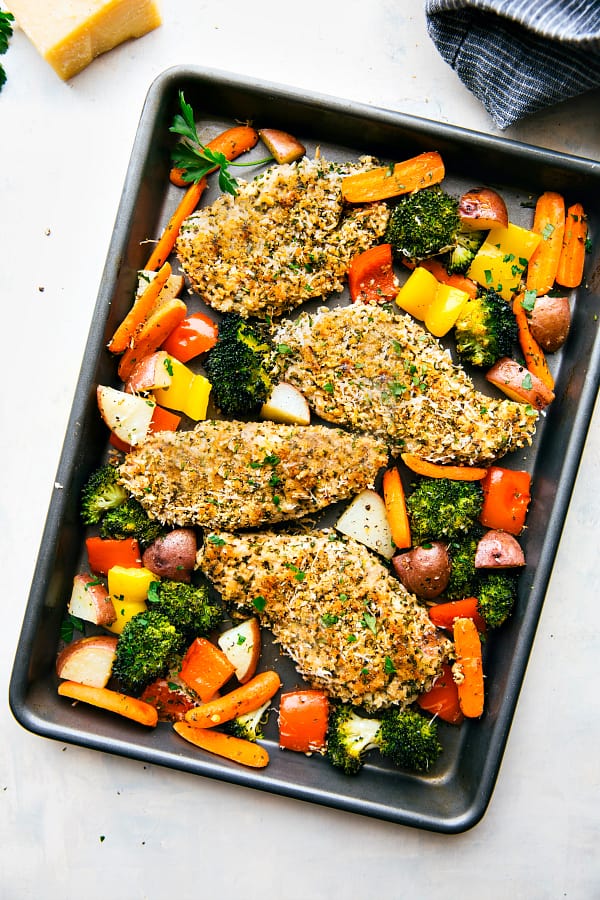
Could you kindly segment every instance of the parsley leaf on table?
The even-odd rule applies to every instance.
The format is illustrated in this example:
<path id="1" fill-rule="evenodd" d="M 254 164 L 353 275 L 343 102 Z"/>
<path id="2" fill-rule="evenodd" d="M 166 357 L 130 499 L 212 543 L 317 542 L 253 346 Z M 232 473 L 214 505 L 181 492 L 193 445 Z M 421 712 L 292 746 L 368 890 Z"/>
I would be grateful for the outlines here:
<path id="1" fill-rule="evenodd" d="M 11 13 L 0 11 L 0 55 L 7 52 L 9 44 L 9 40 L 13 33 L 12 22 L 14 21 L 14 17 Z M 4 69 L 0 64 L 0 91 L 6 80 L 6 74 Z"/>

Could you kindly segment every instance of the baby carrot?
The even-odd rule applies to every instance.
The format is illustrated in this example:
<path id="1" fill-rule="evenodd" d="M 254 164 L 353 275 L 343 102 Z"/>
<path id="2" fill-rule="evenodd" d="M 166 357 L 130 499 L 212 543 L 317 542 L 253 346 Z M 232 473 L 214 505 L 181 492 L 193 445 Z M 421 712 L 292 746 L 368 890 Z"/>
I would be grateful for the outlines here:
<path id="1" fill-rule="evenodd" d="M 342 180 L 342 194 L 345 201 L 353 203 L 366 203 L 376 201 L 411 192 L 442 181 L 445 174 L 445 166 L 438 151 L 428 151 L 410 159 L 388 166 L 376 167 L 345 176 Z"/>
<path id="2" fill-rule="evenodd" d="M 124 352 L 130 344 L 135 333 L 147 319 L 154 307 L 163 288 L 170 276 L 172 271 L 170 263 L 165 262 L 155 276 L 136 300 L 128 313 L 117 329 L 108 344 L 108 349 L 113 353 L 118 354 Z"/>
<path id="3" fill-rule="evenodd" d="M 566 218 L 562 247 L 556 277 L 556 281 L 563 287 L 576 287 L 582 282 L 587 235 L 587 218 L 583 207 L 579 202 L 568 208 Z"/>
<path id="4" fill-rule="evenodd" d="M 180 298 L 173 298 L 154 310 L 132 337 L 129 345 L 120 359 L 118 370 L 119 377 L 125 382 L 131 374 L 136 365 L 145 357 L 156 351 L 187 314 L 187 306 Z"/>
<path id="5" fill-rule="evenodd" d="M 408 468 L 415 473 L 428 477 L 467 481 L 477 481 L 482 479 L 486 475 L 487 469 L 471 466 L 444 465 L 432 463 L 413 454 L 409 453 L 402 453 L 401 458 Z"/>
<path id="6" fill-rule="evenodd" d="M 269 756 L 267 750 L 254 742 L 219 732 L 211 728 L 202 728 L 188 722 L 178 721 L 173 726 L 175 731 L 183 738 L 198 747 L 212 753 L 250 767 L 259 768 L 265 767 L 269 761 Z"/>
<path id="7" fill-rule="evenodd" d="M 94 687 L 71 681 L 65 681 L 60 684 L 58 688 L 59 695 L 83 702 L 113 712 L 147 726 L 153 727 L 157 724 L 158 718 L 157 710 L 149 704 L 136 698 L 106 688 Z"/>
<path id="8" fill-rule="evenodd" d="M 200 728 L 210 728 L 224 723 L 246 713 L 254 710 L 273 697 L 281 685 L 280 679 L 275 671 L 267 671 L 259 674 L 241 686 L 221 696 L 190 710 L 186 714 L 186 720 Z"/>
<path id="9" fill-rule="evenodd" d="M 476 718 L 482 715 L 484 704 L 484 689 L 481 642 L 475 623 L 469 618 L 459 618 L 454 623 L 453 630 L 456 659 L 453 669 L 453 674 L 458 690 L 460 708 L 465 716 L 471 718 Z"/>
<path id="10" fill-rule="evenodd" d="M 526 285 L 527 290 L 536 291 L 538 296 L 543 296 L 553 287 L 558 268 L 565 227 L 565 206 L 563 196 L 558 193 L 549 191 L 541 194 L 537 200 L 532 231 L 541 235 L 542 239 L 534 251 L 529 261 L 527 270 Z"/>
<path id="11" fill-rule="evenodd" d="M 550 390 L 554 390 L 554 379 L 549 369 L 544 352 L 531 333 L 527 316 L 523 303 L 524 295 L 518 293 L 513 303 L 513 311 L 516 319 L 519 343 L 525 360 L 527 369 L 541 380 Z"/>

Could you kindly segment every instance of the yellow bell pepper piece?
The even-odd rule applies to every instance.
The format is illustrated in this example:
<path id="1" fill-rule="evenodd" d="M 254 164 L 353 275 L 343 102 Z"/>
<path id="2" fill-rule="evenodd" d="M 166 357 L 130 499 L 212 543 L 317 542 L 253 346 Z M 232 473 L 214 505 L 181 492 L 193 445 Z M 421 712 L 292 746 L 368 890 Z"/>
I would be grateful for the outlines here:
<path id="1" fill-rule="evenodd" d="M 418 320 L 423 320 L 427 309 L 434 299 L 439 283 L 435 276 L 423 267 L 417 266 L 400 289 L 395 301 L 397 305 Z"/>
<path id="2" fill-rule="evenodd" d="M 105 626 L 108 630 L 117 635 L 121 634 L 126 624 L 136 615 L 147 611 L 147 606 L 145 602 L 133 601 L 128 601 L 122 598 L 117 598 L 113 596 L 112 598 L 117 618 L 112 624 Z"/>
<path id="3" fill-rule="evenodd" d="M 205 419 L 211 387 L 210 382 L 203 376 L 195 373 L 188 367 L 176 359 L 169 357 L 169 369 L 172 374 L 171 382 L 168 387 L 155 389 L 153 393 L 157 403 L 170 409 L 182 412 L 194 420 Z"/>
<path id="4" fill-rule="evenodd" d="M 440 283 L 433 300 L 426 309 L 424 321 L 426 327 L 435 337 L 441 337 L 448 333 L 455 323 L 469 297 L 467 293 L 453 286 Z"/>
<path id="5" fill-rule="evenodd" d="M 151 582 L 160 580 L 155 574 L 145 567 L 132 568 L 117 565 L 110 568 L 108 572 L 108 591 L 114 603 L 118 602 L 121 598 L 126 601 L 142 603 L 146 600 Z"/>
<path id="6" fill-rule="evenodd" d="M 168 387 L 155 389 L 153 393 L 154 397 L 159 404 L 173 410 L 182 411 L 193 380 L 195 376 L 191 369 L 171 356 L 166 362 L 167 368 L 171 375 L 171 381 Z"/>
<path id="7" fill-rule="evenodd" d="M 207 411 L 210 392 L 212 387 L 210 382 L 202 375 L 196 373 L 191 383 L 186 400 L 185 405 L 182 410 L 186 415 L 195 420 L 205 419 Z"/>
<path id="8" fill-rule="evenodd" d="M 510 223 L 507 228 L 499 227 L 490 230 L 487 237 L 474 258 L 468 271 L 467 276 L 484 287 L 495 291 L 508 301 L 512 299 L 513 295 L 519 288 L 520 282 L 532 255 L 541 240 L 541 236 L 534 232 Z"/>

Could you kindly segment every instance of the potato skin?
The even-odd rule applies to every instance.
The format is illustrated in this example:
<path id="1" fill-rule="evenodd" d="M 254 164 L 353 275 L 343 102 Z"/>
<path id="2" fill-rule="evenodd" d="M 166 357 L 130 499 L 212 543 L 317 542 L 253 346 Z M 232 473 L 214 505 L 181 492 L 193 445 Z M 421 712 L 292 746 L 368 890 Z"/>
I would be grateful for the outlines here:
<path id="1" fill-rule="evenodd" d="M 197 541 L 195 531 L 190 528 L 179 528 L 171 531 L 155 540 L 143 553 L 143 565 L 156 575 L 176 581 L 189 583 L 191 579 L 191 573 L 195 565 L 197 549 Z"/>
<path id="2" fill-rule="evenodd" d="M 531 312 L 528 316 L 529 325 L 532 335 L 545 352 L 556 352 L 564 343 L 570 330 L 571 316 L 569 301 L 567 297 L 542 296 L 536 299 L 535 303 Z"/>
<path id="3" fill-rule="evenodd" d="M 392 559 L 392 564 L 399 579 L 407 590 L 424 600 L 433 599 L 441 595 L 448 585 L 451 569 L 451 563 L 446 544 L 439 541 L 435 541 L 423 546 L 416 547 L 409 551 L 395 555 Z"/>
<path id="4" fill-rule="evenodd" d="M 524 553 L 517 539 L 511 534 L 498 530 L 489 530 L 480 540 L 477 546 L 474 563 L 476 569 L 494 568 L 500 569 L 524 566 L 525 562 Z"/>

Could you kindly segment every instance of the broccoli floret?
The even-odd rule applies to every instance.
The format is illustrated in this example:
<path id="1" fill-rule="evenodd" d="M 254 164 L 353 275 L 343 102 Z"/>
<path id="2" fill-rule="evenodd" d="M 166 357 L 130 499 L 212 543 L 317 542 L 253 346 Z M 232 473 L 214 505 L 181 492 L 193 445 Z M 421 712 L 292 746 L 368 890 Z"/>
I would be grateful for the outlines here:
<path id="1" fill-rule="evenodd" d="M 460 226 L 457 200 L 441 189 L 437 184 L 402 196 L 390 215 L 384 239 L 392 245 L 394 255 L 398 258 L 407 258 L 416 261 L 439 254 L 455 246 Z"/>
<path id="2" fill-rule="evenodd" d="M 127 691 L 136 694 L 142 691 L 145 686 L 155 679 L 164 675 L 174 663 L 177 656 L 183 651 L 185 644 L 184 637 L 166 617 L 158 611 L 148 610 L 132 617 L 125 625 L 118 639 L 112 673 L 122 684 Z"/>
<path id="3" fill-rule="evenodd" d="M 124 539 L 129 538 L 136 538 L 144 549 L 165 532 L 165 528 L 159 521 L 151 519 L 143 507 L 135 498 L 129 497 L 117 507 L 106 512 L 100 524 L 100 536 L 104 538 Z"/>
<path id="4" fill-rule="evenodd" d="M 330 714 L 327 739 L 327 756 L 331 763 L 349 775 L 357 774 L 362 767 L 367 751 L 374 749 L 387 756 L 398 766 L 419 773 L 427 771 L 436 761 L 442 750 L 437 737 L 437 727 L 435 722 L 413 709 L 402 710 L 391 708 L 384 711 L 379 718 L 368 718 L 358 713 L 349 704 L 341 704 L 334 706 Z"/>
<path id="5" fill-rule="evenodd" d="M 208 354 L 205 365 L 212 387 L 213 398 L 216 405 L 226 415 L 248 415 L 258 411 L 269 395 L 272 384 L 268 369 L 272 347 L 266 327 L 262 322 L 246 320 L 236 313 L 225 313 L 220 323 L 217 342 Z"/>
<path id="6" fill-rule="evenodd" d="M 442 752 L 442 747 L 438 739 L 436 723 L 413 709 L 399 710 L 391 708 L 385 711 L 382 717 L 380 736 L 380 752 L 390 757 L 396 765 L 420 773 L 428 771 Z"/>
<path id="7" fill-rule="evenodd" d="M 253 711 L 239 716 L 227 723 L 224 729 L 230 734 L 237 737 L 254 742 L 264 738 L 263 725 L 265 724 L 267 711 L 271 701 L 267 701 L 257 709 Z"/>
<path id="8" fill-rule="evenodd" d="M 488 628 L 497 628 L 505 622 L 512 610 L 517 597 L 517 577 L 515 573 L 502 571 L 502 572 L 487 571 L 481 575 L 477 589 L 478 609 Z"/>
<path id="9" fill-rule="evenodd" d="M 105 513 L 121 505 L 127 500 L 129 495 L 123 486 L 119 484 L 117 480 L 119 472 L 116 466 L 109 464 L 104 464 L 92 472 L 84 486 L 81 493 L 81 515 L 85 524 L 92 525 L 97 524 Z"/>
<path id="10" fill-rule="evenodd" d="M 159 612 L 169 620 L 175 628 L 191 640 L 196 637 L 206 635 L 216 628 L 223 618 L 223 610 L 219 603 L 210 594 L 208 586 L 204 583 L 198 584 L 190 584 L 167 579 L 151 583 L 148 593 L 148 604 L 151 609 Z"/>
<path id="11" fill-rule="evenodd" d="M 454 332 L 457 353 L 462 362 L 466 362 L 475 366 L 489 368 L 501 357 L 512 355 L 514 346 L 517 340 L 517 324 L 510 305 L 497 292 L 489 290 L 482 293 L 477 298 L 471 299 L 465 304 L 455 325 Z"/>
<path id="12" fill-rule="evenodd" d="M 456 239 L 457 243 L 453 248 L 445 253 L 442 260 L 446 269 L 449 274 L 465 274 L 479 249 L 483 243 L 487 234 L 487 231 L 466 231 L 460 230 Z"/>
<path id="13" fill-rule="evenodd" d="M 448 542 L 448 551 L 451 563 L 451 569 L 449 581 L 444 593 L 445 600 L 455 600 L 461 599 L 471 596 L 476 596 L 479 582 L 479 573 L 475 566 L 475 558 L 478 542 L 485 529 L 477 523 L 473 528 L 470 533 L 463 537 L 456 538 Z"/>
<path id="14" fill-rule="evenodd" d="M 364 757 L 367 751 L 378 747 L 378 737 L 381 724 L 380 719 L 370 719 L 360 715 L 348 703 L 333 706 L 329 716 L 326 755 L 333 765 L 343 770 L 345 774 L 352 775 L 357 773 L 361 768 L 364 762 Z"/>
<path id="15" fill-rule="evenodd" d="M 482 508 L 483 494 L 480 482 L 423 477 L 416 484 L 406 501 L 413 542 L 417 545 L 433 540 L 448 540 L 467 535 L 476 523 Z"/>

